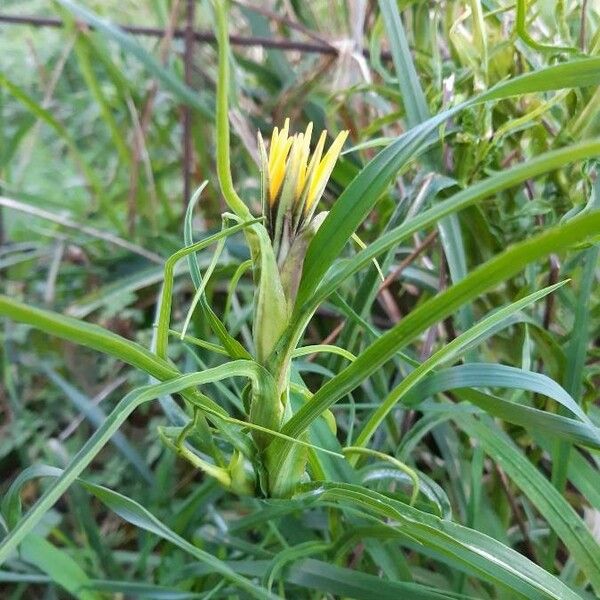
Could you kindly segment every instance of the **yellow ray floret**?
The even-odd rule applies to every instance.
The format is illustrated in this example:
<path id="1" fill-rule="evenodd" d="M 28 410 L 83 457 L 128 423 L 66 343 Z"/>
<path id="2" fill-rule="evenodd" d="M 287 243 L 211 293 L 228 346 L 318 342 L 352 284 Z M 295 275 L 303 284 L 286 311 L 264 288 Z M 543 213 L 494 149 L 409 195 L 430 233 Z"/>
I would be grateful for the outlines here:
<path id="1" fill-rule="evenodd" d="M 343 146 L 348 135 L 348 131 L 341 131 L 338 135 L 323 158 L 318 164 L 314 173 L 311 179 L 304 212 L 308 212 L 319 199 L 322 194 L 336 162 Z"/>
<path id="2" fill-rule="evenodd" d="M 275 204 L 285 181 L 290 185 L 294 198 L 294 204 L 300 203 L 305 197 L 304 214 L 309 213 L 319 199 L 324 190 L 348 134 L 345 130 L 338 135 L 325 155 L 323 156 L 324 147 L 327 135 L 326 131 L 322 131 L 312 156 L 310 154 L 310 145 L 312 136 L 313 124 L 310 122 L 305 132 L 289 136 L 290 121 L 286 118 L 283 129 L 274 128 L 271 139 L 267 163 L 268 175 L 268 199 L 270 207 Z"/>
<path id="3" fill-rule="evenodd" d="M 310 145 L 312 134 L 313 123 L 310 122 L 304 134 L 300 134 L 298 144 L 299 148 L 298 153 L 298 157 L 297 176 L 295 193 L 296 198 L 300 198 L 306 182 L 308 167 L 308 160 L 310 152 Z"/>
<path id="4" fill-rule="evenodd" d="M 271 204 L 274 202 L 281 188 L 285 174 L 286 168 L 286 162 L 291 146 L 293 142 L 293 138 L 288 138 L 289 126 L 289 119 L 286 119 L 284 127 L 280 132 L 275 127 L 271 142 L 269 156 L 269 199 Z"/>

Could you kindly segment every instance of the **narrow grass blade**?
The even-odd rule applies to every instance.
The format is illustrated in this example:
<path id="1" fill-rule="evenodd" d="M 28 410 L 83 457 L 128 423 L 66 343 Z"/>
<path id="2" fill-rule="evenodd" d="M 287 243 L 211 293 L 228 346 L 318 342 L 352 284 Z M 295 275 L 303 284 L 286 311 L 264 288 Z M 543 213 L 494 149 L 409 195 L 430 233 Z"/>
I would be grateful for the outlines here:
<path id="1" fill-rule="evenodd" d="M 246 349 L 232 336 L 228 332 L 226 327 L 213 310 L 209 304 L 204 294 L 202 294 L 199 300 L 200 307 L 209 322 L 212 329 L 219 339 L 221 343 L 227 350 L 231 358 L 237 359 L 250 357 Z M 188 204 L 184 219 L 184 240 L 185 246 L 191 246 L 194 244 L 193 223 L 193 218 L 194 210 L 208 181 L 204 181 L 193 195 Z M 202 284 L 202 278 L 195 251 L 187 256 L 188 263 L 192 280 L 196 289 L 200 288 Z"/>
<path id="2" fill-rule="evenodd" d="M 201 373 L 194 373 L 180 376 L 168 382 L 150 385 L 134 390 L 124 397 L 71 461 L 60 476 L 0 543 L 0 565 L 4 562 L 39 522 L 47 512 L 85 469 L 136 408 L 161 396 L 179 393 L 189 388 L 234 376 L 247 375 L 253 377 L 255 373 L 256 364 L 249 361 L 238 361 L 207 370 Z M 219 406 L 217 411 L 208 411 L 217 417 L 224 412 Z"/>
<path id="3" fill-rule="evenodd" d="M 106 419 L 106 414 L 100 407 L 92 404 L 91 400 L 52 369 L 45 364 L 41 364 L 41 369 L 49 378 L 82 413 L 89 420 L 93 427 L 98 428 Z M 114 445 L 139 473 L 145 481 L 151 484 L 154 482 L 154 476 L 137 450 L 130 444 L 125 436 L 120 432 L 116 432 L 111 441 Z"/>
<path id="4" fill-rule="evenodd" d="M 164 360 L 167 356 L 168 333 L 170 324 L 171 313 L 172 297 L 174 280 L 173 276 L 176 265 L 178 261 L 187 256 L 207 247 L 216 242 L 248 227 L 258 222 L 257 218 L 252 220 L 243 222 L 223 230 L 189 246 L 184 247 L 170 256 L 165 263 L 165 270 L 163 287 L 158 311 L 157 334 L 156 351 L 158 356 Z"/>
<path id="5" fill-rule="evenodd" d="M 338 288 L 348 277 L 369 264 L 371 260 L 424 228 L 434 225 L 437 221 L 447 215 L 463 209 L 529 179 L 559 168 L 575 161 L 594 157 L 600 155 L 600 140 L 590 140 L 543 154 L 503 172 L 494 175 L 463 190 L 430 208 L 381 236 L 378 240 L 372 243 L 364 250 L 356 254 L 352 261 L 346 261 L 324 281 L 320 281 L 315 293 L 306 300 L 305 306 L 296 305 L 297 314 L 308 313 Z"/>
<path id="6" fill-rule="evenodd" d="M 195 109 L 206 118 L 213 118 L 213 112 L 201 99 L 200 95 L 191 89 L 171 70 L 165 68 L 131 36 L 85 7 L 73 0 L 56 0 L 78 19 L 93 27 L 107 38 L 113 40 L 127 53 L 138 59 L 151 75 L 158 80 L 181 101 Z"/>
<path id="7" fill-rule="evenodd" d="M 474 363 L 461 365 L 438 371 L 431 374 L 408 393 L 404 400 L 405 404 L 413 406 L 422 399 L 440 392 L 458 388 L 485 387 L 518 389 L 544 395 L 554 400 L 566 408 L 584 422 L 591 423 L 589 418 L 566 390 L 551 378 L 543 374 L 501 364 Z"/>
<path id="8" fill-rule="evenodd" d="M 438 114 L 405 133 L 368 163 L 344 191 L 332 208 L 309 247 L 304 264 L 302 278 L 297 299 L 297 307 L 307 301 L 356 229 L 372 209 L 401 166 L 424 150 L 429 135 L 452 116 L 468 106 L 522 94 L 590 85 L 600 83 L 600 59 L 594 58 L 570 62 L 529 73 L 502 83 L 458 106 Z"/>
<path id="9" fill-rule="evenodd" d="M 566 353 L 567 361 L 565 370 L 564 383 L 565 387 L 576 400 L 580 403 L 584 377 L 584 371 L 589 340 L 590 301 L 592 292 L 596 282 L 596 272 L 600 256 L 600 245 L 586 250 L 584 254 L 584 264 L 571 335 Z M 552 481 L 559 492 L 563 492 L 567 479 L 570 448 L 564 441 L 558 441 L 553 451 L 553 458 Z M 556 549 L 556 538 L 552 538 L 549 543 L 547 559 L 547 566 L 553 565 Z M 595 188 L 597 194 L 600 190 L 600 185 L 596 181 Z"/>
<path id="10" fill-rule="evenodd" d="M 497 311 L 483 319 L 468 330 L 438 350 L 405 377 L 401 383 L 391 391 L 371 417 L 366 422 L 355 443 L 358 446 L 364 446 L 370 439 L 385 417 L 412 387 L 425 377 L 427 373 L 443 362 L 457 357 L 475 342 L 480 343 L 491 330 L 495 329 L 498 324 L 562 286 L 563 282 L 533 293 Z"/>
<path id="11" fill-rule="evenodd" d="M 21 553 L 22 558 L 28 563 L 34 565 L 41 571 L 49 576 L 51 580 L 79 600 L 101 600 L 101 594 L 91 589 L 91 581 L 82 568 L 73 558 L 64 551 L 58 548 L 41 536 L 36 534 L 30 534 L 22 544 Z"/>
<path id="12" fill-rule="evenodd" d="M 428 548 L 436 549 L 443 554 L 451 556 L 464 569 L 475 574 L 483 579 L 503 586 L 512 592 L 532 599 L 551 598 L 555 600 L 582 600 L 579 596 L 559 580 L 518 553 L 490 537 L 479 532 L 421 511 L 366 488 L 355 485 L 321 482 L 307 495 L 316 501 L 333 502 L 355 507 L 369 514 L 374 514 L 394 528 Z"/>
<path id="13" fill-rule="evenodd" d="M 313 397 L 312 402 L 301 409 L 285 424 L 283 432 L 296 437 L 316 418 L 336 401 L 355 387 L 429 326 L 445 318 L 469 300 L 514 275 L 527 264 L 554 252 L 558 252 L 583 241 L 597 236 L 600 229 L 600 211 L 552 228 L 510 248 L 473 271 L 463 280 L 419 306 L 397 325 L 368 347 L 352 364 L 323 386 Z"/>
<path id="14" fill-rule="evenodd" d="M 233 583 L 239 588 L 255 598 L 262 600 L 274 600 L 280 597 L 273 594 L 239 574 L 224 562 L 187 541 L 169 528 L 145 508 L 133 500 L 119 493 L 102 486 L 83 481 L 83 486 L 111 510 L 130 523 L 140 528 L 155 534 L 178 547 L 199 561 L 210 567 L 214 573 L 218 573 Z"/>
<path id="15" fill-rule="evenodd" d="M 581 570 L 586 574 L 596 593 L 600 593 L 600 546 L 584 523 L 571 506 L 554 487 L 531 463 L 520 451 L 508 436 L 498 428 L 462 414 L 462 416 L 454 420 L 457 426 L 481 442 L 488 455 L 496 461 L 513 481 L 533 503 L 567 547 Z"/>

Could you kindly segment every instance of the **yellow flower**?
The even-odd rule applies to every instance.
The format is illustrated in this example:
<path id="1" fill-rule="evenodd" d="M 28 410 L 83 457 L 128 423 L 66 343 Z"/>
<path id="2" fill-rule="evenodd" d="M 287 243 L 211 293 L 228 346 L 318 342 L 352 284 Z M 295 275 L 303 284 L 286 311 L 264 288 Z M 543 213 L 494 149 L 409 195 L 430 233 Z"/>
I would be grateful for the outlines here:
<path id="1" fill-rule="evenodd" d="M 287 118 L 282 129 L 274 128 L 268 155 L 261 135 L 258 136 L 263 165 L 264 188 L 263 192 L 266 196 L 264 204 L 272 210 L 283 200 L 283 210 L 290 210 L 300 218 L 310 217 L 324 191 L 336 161 L 349 132 L 347 131 L 340 132 L 323 157 L 323 153 L 327 132 L 322 132 L 312 156 L 310 156 L 310 146 L 313 126 L 310 122 L 305 132 L 289 135 L 290 122 Z"/>

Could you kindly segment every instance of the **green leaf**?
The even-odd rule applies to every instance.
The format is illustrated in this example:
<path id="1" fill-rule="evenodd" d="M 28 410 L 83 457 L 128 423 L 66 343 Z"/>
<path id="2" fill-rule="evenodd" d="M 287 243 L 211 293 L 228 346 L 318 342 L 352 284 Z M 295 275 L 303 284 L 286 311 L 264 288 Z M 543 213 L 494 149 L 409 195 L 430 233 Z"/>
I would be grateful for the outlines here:
<path id="1" fill-rule="evenodd" d="M 231 358 L 250 358 L 250 355 L 244 347 L 234 338 L 230 335 L 222 321 L 221 321 L 207 301 L 205 294 L 202 294 L 199 300 L 200 309 L 209 321 L 211 327 L 228 353 Z M 208 183 L 208 181 L 204 181 L 195 192 L 189 202 L 186 211 L 184 219 L 184 244 L 189 247 L 194 245 L 193 222 L 193 218 L 194 210 L 200 198 L 202 192 Z M 196 251 L 187 255 L 187 259 L 192 280 L 196 289 L 202 287 L 202 278 L 196 254 Z"/>
<path id="2" fill-rule="evenodd" d="M 581 401 L 584 372 L 589 336 L 589 318 L 591 294 L 596 281 L 596 271 L 600 254 L 600 245 L 585 250 L 584 255 L 584 264 L 574 318 L 571 337 L 566 352 L 567 362 L 565 370 L 564 381 L 565 388 L 570 392 L 577 402 Z M 552 481 L 558 491 L 563 492 L 567 479 L 570 448 L 563 440 L 558 440 L 552 453 L 553 460 Z M 549 542 L 547 561 L 549 565 L 553 564 L 556 551 L 556 539 L 554 538 Z M 595 193 L 600 192 L 600 184 L 595 182 Z"/>
<path id="3" fill-rule="evenodd" d="M 428 327 L 450 315 L 463 304 L 517 273 L 527 264 L 554 252 L 558 252 L 597 235 L 600 230 L 600 212 L 595 212 L 547 230 L 513 246 L 474 270 L 464 279 L 417 307 L 398 324 L 372 344 L 349 366 L 328 382 L 313 396 L 312 401 L 297 412 L 284 426 L 283 432 L 294 437 L 303 432 L 309 424 L 336 401 L 354 388 Z M 280 441 L 275 441 L 272 445 L 277 446 Z M 280 451 L 274 447 L 274 452 Z"/>
<path id="4" fill-rule="evenodd" d="M 401 167 L 424 149 L 429 135 L 452 116 L 469 106 L 485 102 L 528 93 L 600 84 L 600 58 L 594 57 L 553 66 L 520 76 L 502 83 L 454 108 L 441 112 L 405 133 L 368 163 L 338 198 L 309 247 L 304 264 L 303 273 L 297 300 L 297 307 L 306 302 L 318 285 L 353 233 L 371 210 Z"/>
<path id="5" fill-rule="evenodd" d="M 206 118 L 213 118 L 213 112 L 201 99 L 198 93 L 191 89 L 171 70 L 165 68 L 131 36 L 85 7 L 73 0 L 55 0 L 72 13 L 77 19 L 86 23 L 105 36 L 115 42 L 127 53 L 139 60 L 142 65 L 148 70 L 149 74 L 157 79 L 182 102 L 195 109 Z"/>
<path id="6" fill-rule="evenodd" d="M 389 39 L 391 52 L 398 81 L 402 95 L 408 126 L 413 127 L 426 120 L 430 116 L 426 100 L 413 62 L 400 15 L 398 9 L 397 3 L 384 0 L 379 0 L 379 6 L 383 22 Z"/>
<path id="7" fill-rule="evenodd" d="M 431 374 L 408 393 L 404 399 L 404 403 L 411 406 L 427 397 L 443 391 L 459 388 L 476 388 L 493 387 L 519 389 L 541 394 L 553 399 L 566 408 L 584 422 L 591 423 L 590 419 L 563 387 L 546 375 L 502 364 L 473 363 L 461 365 L 438 371 Z"/>
<path id="8" fill-rule="evenodd" d="M 354 570 L 311 559 L 294 562 L 284 576 L 291 583 L 305 588 L 317 590 L 333 595 L 364 600 L 371 600 L 375 597 L 379 600 L 397 600 L 401 598 L 410 598 L 410 600 L 434 600 L 467 598 L 466 596 L 458 595 L 431 587 L 407 582 L 391 581 Z"/>
<path id="9" fill-rule="evenodd" d="M 535 177 L 576 161 L 595 157 L 600 154 L 600 140 L 590 140 L 544 154 L 480 181 L 446 199 L 381 236 L 378 240 L 372 243 L 365 249 L 356 254 L 351 260 L 342 262 L 340 267 L 327 276 L 324 281 L 320 281 L 315 293 L 307 299 L 305 306 L 296 305 L 295 310 L 298 315 L 310 314 L 319 304 L 332 293 L 351 275 L 366 266 L 375 258 L 387 250 L 395 246 L 414 233 L 434 224 L 445 216 L 463 209 L 502 191 Z"/>
<path id="10" fill-rule="evenodd" d="M 174 274 L 177 263 L 181 259 L 194 254 L 198 251 L 207 247 L 246 228 L 258 223 L 258 220 L 249 220 L 224 229 L 197 242 L 180 249 L 171 255 L 165 262 L 164 277 L 163 286 L 160 298 L 158 313 L 156 351 L 157 355 L 162 359 L 167 359 L 168 334 L 171 316 L 172 297 L 174 282 Z M 246 351 L 246 357 L 250 356 Z"/>
<path id="11" fill-rule="evenodd" d="M 133 500 L 108 488 L 82 480 L 76 477 L 73 481 L 77 480 L 81 485 L 122 518 L 135 526 L 155 534 L 180 548 L 209 567 L 212 571 L 220 574 L 256 598 L 272 600 L 276 597 L 235 572 L 222 561 L 188 542 L 164 524 L 148 510 Z M 82 600 L 97 600 L 101 597 L 92 591 L 81 590 L 82 587 L 88 588 L 105 589 L 104 585 L 99 586 L 88 578 L 78 565 L 68 556 L 37 535 L 29 534 L 22 543 L 21 552 L 23 557 L 46 573 L 55 581 Z M 12 514 L 12 520 L 20 510 L 20 492 L 24 484 L 33 478 L 42 476 L 63 479 L 66 471 L 57 468 L 38 465 L 23 471 L 11 486 L 3 502 L 3 512 Z M 165 598 L 178 597 L 165 594 Z M 159 595 L 151 597 L 164 597 Z"/>
<path id="12" fill-rule="evenodd" d="M 405 377 L 402 382 L 391 391 L 371 417 L 367 420 L 355 442 L 356 446 L 364 446 L 369 440 L 384 418 L 412 387 L 425 377 L 427 373 L 443 362 L 457 357 L 474 343 L 479 343 L 501 323 L 516 313 L 564 285 L 563 282 L 533 293 L 491 314 L 438 350 Z"/>
<path id="13" fill-rule="evenodd" d="M 410 600 L 474 600 L 473 597 L 437 589 L 429 586 L 400 581 L 393 581 L 351 569 L 329 564 L 324 561 L 309 558 L 296 561 L 288 566 L 280 575 L 283 580 L 299 587 L 318 591 L 335 596 L 342 593 L 345 597 L 360 600 L 371 600 L 375 597 L 379 600 L 396 600 L 400 598 L 410 598 Z M 236 571 L 254 577 L 264 577 L 271 564 L 267 560 L 238 560 L 227 563 Z M 211 573 L 204 565 L 198 565 L 192 570 L 193 574 L 200 576 Z"/>
<path id="14" fill-rule="evenodd" d="M 57 477 L 63 472 L 59 468 L 46 465 L 34 464 L 23 469 L 10 485 L 2 500 L 1 511 L 9 528 L 14 527 L 22 516 L 22 507 L 20 494 L 24 485 L 33 479 L 41 477 Z"/>
<path id="15" fill-rule="evenodd" d="M 520 426 L 533 433 L 537 432 L 545 434 L 587 447 L 600 450 L 600 430 L 596 427 L 576 420 L 505 400 L 499 397 L 483 393 L 476 390 L 458 387 L 452 389 L 459 399 L 470 403 L 491 415 Z M 433 406 L 429 405 L 426 410 L 431 411 Z"/>
<path id="16" fill-rule="evenodd" d="M 98 593 L 91 590 L 91 581 L 77 562 L 64 551 L 57 548 L 43 537 L 31 533 L 24 541 L 21 548 L 21 556 L 27 562 L 35 566 L 50 577 L 52 581 L 62 587 L 79 600 L 102 600 L 102 596 Z"/>
<path id="17" fill-rule="evenodd" d="M 235 361 L 202 372 L 183 375 L 167 382 L 140 387 L 126 395 L 73 458 L 62 474 L 50 487 L 2 541 L 0 545 L 0 565 L 4 562 L 31 531 L 60 497 L 78 477 L 136 408 L 161 396 L 180 393 L 189 388 L 235 376 L 256 377 L 256 364 L 249 361 Z M 196 405 L 218 419 L 220 415 L 226 416 L 222 408 L 215 404 L 214 410 L 201 398 Z"/>
<path id="18" fill-rule="evenodd" d="M 251 581 L 241 576 L 223 562 L 207 552 L 195 546 L 180 536 L 169 528 L 145 508 L 133 500 L 119 493 L 102 486 L 82 481 L 84 487 L 110 509 L 126 521 L 140 528 L 150 532 L 168 541 L 208 566 L 214 573 L 218 573 L 255 598 L 273 600 L 277 597 Z"/>
<path id="19" fill-rule="evenodd" d="M 347 484 L 320 482 L 308 486 L 315 489 L 307 493 L 307 498 L 315 501 L 328 503 L 332 501 L 347 506 L 352 506 L 367 513 L 378 516 L 384 523 L 428 548 L 434 549 L 451 558 L 463 569 L 483 579 L 506 587 L 513 592 L 530 599 L 552 598 L 556 600 L 580 600 L 579 596 L 559 580 L 523 556 L 485 534 L 442 519 L 363 487 Z"/>
<path id="20" fill-rule="evenodd" d="M 165 360 L 161 359 L 140 345 L 99 326 L 55 313 L 50 311 L 29 306 L 16 300 L 0 295 L 0 315 L 29 324 L 37 329 L 115 357 L 149 374 L 159 380 L 168 380 L 180 375 L 179 371 Z M 222 409 L 214 402 L 211 407 L 216 410 Z"/>
<path id="21" fill-rule="evenodd" d="M 40 366 L 42 370 L 48 377 L 82 413 L 96 429 L 106 420 L 106 414 L 100 407 L 92 403 L 88 397 L 73 386 L 46 364 L 42 363 Z M 138 451 L 132 446 L 121 432 L 116 432 L 111 441 L 114 445 L 146 481 L 151 484 L 155 481 L 152 473 Z"/>
<path id="22" fill-rule="evenodd" d="M 566 546 L 579 567 L 586 575 L 596 593 L 600 593 L 600 546 L 582 520 L 571 506 L 554 487 L 530 462 L 515 445 L 511 439 L 497 427 L 464 415 L 454 419 L 456 425 L 474 438 L 478 439 L 489 456 L 494 459 L 537 508 Z"/>

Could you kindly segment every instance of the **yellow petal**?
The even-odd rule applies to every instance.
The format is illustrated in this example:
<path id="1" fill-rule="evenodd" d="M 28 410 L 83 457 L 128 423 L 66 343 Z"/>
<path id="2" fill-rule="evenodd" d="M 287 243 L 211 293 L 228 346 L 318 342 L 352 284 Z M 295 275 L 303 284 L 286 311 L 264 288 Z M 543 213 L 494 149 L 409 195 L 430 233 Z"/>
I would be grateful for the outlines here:
<path id="1" fill-rule="evenodd" d="M 272 167 L 269 171 L 270 200 L 271 204 L 274 202 L 281 187 L 285 173 L 286 161 L 293 142 L 293 138 L 287 138 L 287 135 L 285 141 L 281 143 L 281 147 L 279 148 Z"/>
<path id="2" fill-rule="evenodd" d="M 269 158 L 268 162 L 269 170 L 272 168 L 272 164 L 274 160 L 278 143 L 279 135 L 279 131 L 276 126 L 273 130 L 269 147 Z"/>
<path id="3" fill-rule="evenodd" d="M 312 133 L 313 123 L 310 122 L 304 134 L 302 146 L 299 161 L 298 172 L 298 176 L 295 193 L 297 199 L 299 199 L 306 183 L 307 167 L 308 158 L 310 153 L 310 144 Z"/>
<path id="4" fill-rule="evenodd" d="M 306 208 L 307 212 L 317 200 L 324 188 L 330 176 L 334 166 L 338 158 L 342 147 L 348 135 L 348 131 L 341 131 L 338 135 L 323 158 L 319 163 L 311 179 L 309 191 L 307 197 Z M 324 139 L 324 131 L 320 139 Z M 315 151 L 313 158 L 317 155 Z"/>
<path id="5" fill-rule="evenodd" d="M 324 146 L 326 140 L 327 132 L 323 130 L 316 146 L 308 166 L 308 172 L 314 167 L 318 166 L 319 162 L 320 162 Z"/>
<path id="6" fill-rule="evenodd" d="M 289 118 L 287 118 L 281 131 L 276 127 L 274 128 L 271 141 L 269 156 L 269 169 L 273 169 L 273 165 L 276 161 L 279 154 L 282 150 L 287 142 L 289 129 Z"/>

